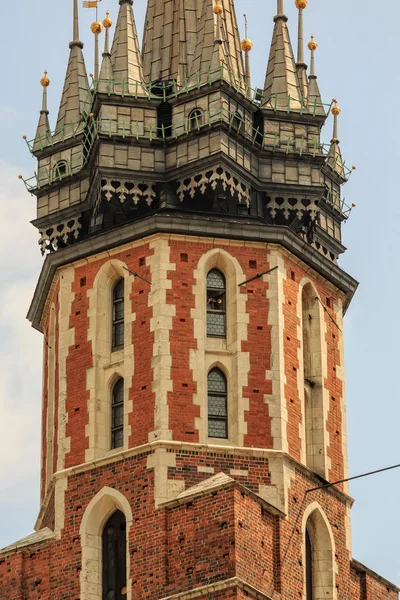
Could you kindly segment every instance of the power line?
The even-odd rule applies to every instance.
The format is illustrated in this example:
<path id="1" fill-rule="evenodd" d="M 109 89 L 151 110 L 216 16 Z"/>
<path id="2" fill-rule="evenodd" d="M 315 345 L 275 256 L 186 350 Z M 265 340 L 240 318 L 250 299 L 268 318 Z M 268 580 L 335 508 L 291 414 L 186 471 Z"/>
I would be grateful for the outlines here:
<path id="1" fill-rule="evenodd" d="M 380 469 L 359 475 L 337 481 L 330 483 L 325 484 L 308 490 L 306 490 L 306 494 L 316 490 L 325 489 L 333 486 L 342 483 L 358 479 L 373 475 L 379 473 L 395 469 L 400 468 L 400 463 L 392 466 Z"/>

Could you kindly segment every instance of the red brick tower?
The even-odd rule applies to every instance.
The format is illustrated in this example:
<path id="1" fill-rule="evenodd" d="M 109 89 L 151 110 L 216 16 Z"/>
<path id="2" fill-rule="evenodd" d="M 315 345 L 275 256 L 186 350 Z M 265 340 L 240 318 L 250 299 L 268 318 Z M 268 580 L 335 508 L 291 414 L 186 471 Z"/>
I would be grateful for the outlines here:
<path id="1" fill-rule="evenodd" d="M 251 88 L 248 38 L 240 41 L 233 0 L 149 0 L 142 53 L 139 48 L 131 0 L 121 0 L 111 52 L 109 42 L 110 18 L 91 26 L 97 41 L 104 26 L 105 42 L 102 64 L 89 87 L 79 34 L 77 4 L 74 0 L 74 27 L 67 73 L 55 132 L 50 132 L 46 96 L 49 79 L 42 79 L 44 98 L 37 133 L 30 146 L 39 163 L 36 179 L 25 183 L 37 197 L 37 225 L 45 261 L 29 314 L 32 325 L 44 334 L 43 420 L 41 507 L 34 534 L 0 552 L 0 598 L 16 600 L 74 600 L 209 599 L 306 600 L 395 599 L 397 588 L 351 558 L 350 499 L 346 484 L 314 489 L 347 477 L 342 318 L 358 284 L 337 265 L 342 252 L 341 225 L 351 212 L 341 199 L 341 188 L 349 174 L 341 156 L 337 131 L 338 105 L 323 105 L 314 69 L 315 42 L 312 38 L 310 76 L 304 61 L 302 19 L 307 0 L 296 0 L 299 16 L 299 45 L 296 63 L 281 0 L 278 4 L 264 90 Z M 334 117 L 334 136 L 328 148 L 320 142 L 320 132 L 330 112 Z"/>

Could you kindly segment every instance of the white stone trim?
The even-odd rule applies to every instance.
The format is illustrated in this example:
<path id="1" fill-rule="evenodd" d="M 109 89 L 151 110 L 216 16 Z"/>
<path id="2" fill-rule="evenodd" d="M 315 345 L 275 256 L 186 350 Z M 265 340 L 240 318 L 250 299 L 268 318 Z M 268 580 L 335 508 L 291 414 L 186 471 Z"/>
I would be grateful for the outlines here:
<path id="1" fill-rule="evenodd" d="M 47 344 L 47 403 L 46 426 L 46 459 L 45 482 L 45 494 L 48 489 L 53 473 L 54 441 L 55 428 L 54 424 L 55 410 L 55 370 L 56 358 L 55 354 L 56 350 L 56 324 L 55 305 L 52 303 L 49 314 L 49 330 Z"/>
<path id="2" fill-rule="evenodd" d="M 75 328 L 70 328 L 70 319 L 72 311 L 72 304 L 76 295 L 72 290 L 72 285 L 75 279 L 75 271 L 74 266 L 69 266 L 60 270 L 59 315 L 59 395 L 58 418 L 58 451 L 57 470 L 61 470 L 65 468 L 65 460 L 66 454 L 70 452 L 71 440 L 66 434 L 66 428 L 68 420 L 68 416 L 66 410 L 67 388 L 67 358 L 69 353 L 69 349 L 75 342 Z"/>
<path id="3" fill-rule="evenodd" d="M 271 421 L 271 433 L 273 440 L 274 449 L 288 452 L 287 426 L 288 420 L 288 414 L 285 393 L 286 378 L 285 371 L 284 332 L 284 318 L 283 307 L 285 303 L 284 292 L 284 283 L 286 279 L 286 272 L 284 260 L 280 251 L 274 248 L 270 251 L 268 256 L 270 268 L 279 268 L 264 276 L 264 281 L 268 283 L 266 294 L 269 301 L 268 323 L 271 327 L 271 369 L 265 371 L 266 380 L 272 380 L 272 395 L 264 395 L 264 402 L 268 404 Z"/>
<path id="4" fill-rule="evenodd" d="M 126 523 L 126 550 L 127 572 L 127 600 L 132 600 L 132 581 L 130 577 L 130 567 L 129 534 L 133 519 L 132 512 L 129 502 L 119 491 L 106 486 L 93 498 L 87 507 L 82 518 L 80 529 L 82 556 L 82 569 L 80 574 L 81 600 L 97 600 L 102 597 L 102 535 L 104 525 L 116 510 L 120 510 L 125 515 Z"/>
<path id="5" fill-rule="evenodd" d="M 153 372 L 152 390 L 155 396 L 154 417 L 154 431 L 149 434 L 149 441 L 160 439 L 172 439 L 172 432 L 169 427 L 169 418 L 168 395 L 173 389 L 173 383 L 171 374 L 172 360 L 170 348 L 170 332 L 173 327 L 173 319 L 176 315 L 176 305 L 167 304 L 167 290 L 172 288 L 172 280 L 168 279 L 168 273 L 177 269 L 176 265 L 170 262 L 170 249 L 169 240 L 162 237 L 151 242 L 149 247 L 155 252 L 146 259 L 146 263 L 150 268 L 152 285 L 149 295 L 148 304 L 152 309 L 152 315 L 150 323 L 150 329 L 154 334 L 153 354 L 151 361 Z"/>
<path id="6" fill-rule="evenodd" d="M 200 407 L 200 417 L 195 419 L 195 428 L 199 431 L 199 443 L 215 443 L 214 438 L 208 438 L 208 405 L 207 375 L 210 369 L 216 365 L 226 374 L 228 383 L 228 429 L 229 443 L 243 445 L 244 437 L 247 433 L 247 423 L 244 416 L 249 409 L 249 399 L 243 396 L 243 389 L 247 386 L 250 367 L 249 352 L 242 352 L 242 342 L 247 340 L 249 317 L 246 311 L 247 293 L 242 293 L 238 286 L 245 278 L 242 268 L 236 258 L 222 248 L 212 248 L 201 257 L 194 272 L 195 283 L 193 287 L 193 294 L 195 298 L 195 308 L 190 309 L 194 325 L 194 336 L 197 342 L 197 349 L 190 350 L 190 366 L 196 386 L 196 392 L 193 396 L 193 402 Z M 207 273 L 214 268 L 220 269 L 226 279 L 226 341 L 207 337 L 206 292 Z M 227 445 L 227 440 L 222 440 L 223 444 Z"/>

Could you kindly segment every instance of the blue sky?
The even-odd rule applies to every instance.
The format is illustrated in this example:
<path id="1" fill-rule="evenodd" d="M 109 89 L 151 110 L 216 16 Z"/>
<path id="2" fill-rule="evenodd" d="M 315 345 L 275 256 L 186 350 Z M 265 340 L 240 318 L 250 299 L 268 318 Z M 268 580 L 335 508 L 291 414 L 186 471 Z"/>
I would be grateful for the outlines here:
<path id="1" fill-rule="evenodd" d="M 310 0 L 305 15 L 305 37 L 313 33 L 319 46 L 315 58 L 320 87 L 325 103 L 337 96 L 342 110 L 339 122 L 339 134 L 344 159 L 358 167 L 344 191 L 347 201 L 358 204 L 344 228 L 344 242 L 348 249 L 340 264 L 362 283 L 346 317 L 345 336 L 350 474 L 356 474 L 400 462 L 400 393 L 396 375 L 399 361 L 400 318 L 397 303 L 400 294 L 398 232 L 397 220 L 400 216 L 398 182 L 400 115 L 399 105 L 400 85 L 398 70 L 398 24 L 400 20 L 400 2 L 387 0 L 383 9 L 372 0 Z M 29 223 L 35 213 L 35 202 L 17 178 L 18 172 L 30 177 L 36 167 L 21 137 L 34 135 L 41 101 L 40 79 L 45 68 L 50 72 L 49 105 L 54 126 L 68 55 L 68 44 L 72 35 L 71 0 L 20 0 L 2 6 L 3 28 L 2 93 L 0 99 L 0 207 L 2 218 L 2 233 L 0 240 L 0 448 L 0 548 L 30 532 L 38 512 L 42 346 L 41 336 L 30 328 L 25 316 L 42 262 L 35 230 Z M 354 557 L 400 586 L 400 555 L 398 548 L 400 529 L 400 474 L 399 470 L 353 482 L 350 492 L 356 500 L 352 513 Z M 263 86 L 276 4 L 275 0 L 235 0 L 242 33 L 244 12 L 248 14 L 250 36 L 254 44 L 252 59 L 253 85 Z M 89 27 L 94 15 L 93 11 L 81 9 L 81 38 L 84 42 L 88 72 L 92 70 L 93 40 Z M 284 0 L 293 44 L 296 40 L 296 11 L 292 1 Z M 143 28 L 145 0 L 136 0 L 134 7 L 140 34 Z M 115 21 L 118 0 L 102 0 L 101 11 L 109 10 Z M 324 130 L 324 141 L 331 138 L 331 121 Z"/>

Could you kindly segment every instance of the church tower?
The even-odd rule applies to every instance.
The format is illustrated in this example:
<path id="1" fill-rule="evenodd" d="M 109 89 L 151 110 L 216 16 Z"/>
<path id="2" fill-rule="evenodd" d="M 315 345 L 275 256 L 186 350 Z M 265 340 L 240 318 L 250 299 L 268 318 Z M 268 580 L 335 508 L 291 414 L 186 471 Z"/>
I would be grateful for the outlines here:
<path id="1" fill-rule="evenodd" d="M 91 25 L 97 46 L 104 37 L 104 51 L 89 82 L 79 32 L 78 1 L 73 0 L 73 33 L 65 82 L 55 129 L 51 130 L 47 105 L 50 81 L 46 74 L 41 81 L 44 97 L 36 134 L 28 146 L 39 163 L 35 177 L 24 182 L 37 199 L 37 227 L 44 264 L 27 318 L 44 337 L 41 479 L 41 508 L 33 534 L 0 551 L 0 599 L 119 600 L 165 599 L 256 600 L 395 600 L 398 588 L 352 558 L 350 526 L 351 499 L 346 482 L 324 487 L 348 478 L 343 340 L 343 318 L 358 283 L 337 264 L 345 249 L 340 228 L 351 213 L 340 192 L 351 173 L 342 158 L 338 134 L 340 109 L 336 100 L 324 103 L 317 83 L 314 36 L 309 43 L 310 70 L 306 63 L 303 21 L 307 0 L 296 0 L 298 41 L 295 57 L 282 0 L 278 1 L 263 89 L 253 86 L 250 69 L 251 40 L 240 38 L 233 0 L 148 0 L 142 49 L 138 41 L 132 0 L 114 0 L 116 16 Z M 329 145 L 321 143 L 321 131 L 326 122 L 334 131 Z"/>

